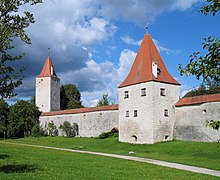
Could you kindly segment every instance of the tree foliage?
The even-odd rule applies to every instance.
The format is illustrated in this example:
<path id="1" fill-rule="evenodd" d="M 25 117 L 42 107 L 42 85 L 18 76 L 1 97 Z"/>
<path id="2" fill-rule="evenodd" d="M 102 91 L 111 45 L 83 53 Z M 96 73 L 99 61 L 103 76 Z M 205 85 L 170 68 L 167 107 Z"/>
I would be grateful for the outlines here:
<path id="1" fill-rule="evenodd" d="M 206 123 L 207 125 L 213 128 L 213 129 L 218 131 L 220 127 L 220 121 L 212 120 L 208 121 L 207 119 Z"/>
<path id="2" fill-rule="evenodd" d="M 71 122 L 65 121 L 64 122 L 64 123 L 60 125 L 59 129 L 60 129 L 64 132 L 67 137 L 74 137 L 78 135 L 79 131 L 78 125 L 75 123 L 74 122 L 72 126 L 70 123 Z"/>
<path id="3" fill-rule="evenodd" d="M 34 19 L 33 15 L 29 12 L 18 12 L 21 6 L 25 4 L 33 5 L 42 1 L 40 0 L 10 0 L 12 1 L 5 0 L 1 0 L 0 5 L 0 59 L 0 97 L 3 98 L 11 97 L 16 95 L 13 90 L 22 84 L 22 77 L 20 76 L 23 69 L 16 70 L 11 63 L 11 61 L 19 60 L 24 56 L 23 52 L 22 54 L 12 55 L 11 50 L 15 47 L 13 43 L 15 39 L 20 39 L 24 44 L 28 44 L 32 43 L 25 31 L 28 26 L 32 23 L 34 23 Z"/>
<path id="4" fill-rule="evenodd" d="M 216 94 L 220 93 L 220 83 L 218 83 L 214 81 L 207 81 L 203 82 L 198 88 L 193 89 L 186 94 L 183 98 L 186 97 L 190 97 L 202 95 L 211 94 Z"/>
<path id="5" fill-rule="evenodd" d="M 206 6 L 204 6 L 198 11 L 206 15 L 210 14 L 214 16 L 219 12 L 220 8 L 220 1 L 218 0 L 207 0 L 205 1 L 209 4 Z"/>
<path id="6" fill-rule="evenodd" d="M 183 69 L 181 64 L 179 64 L 179 67 L 180 75 L 186 74 L 189 75 L 191 74 L 196 76 L 197 79 L 203 78 L 203 80 L 205 80 L 210 79 L 220 83 L 220 40 L 217 38 L 213 38 L 210 36 L 207 38 L 203 38 L 204 42 L 202 43 L 203 47 L 204 50 L 208 50 L 206 55 L 202 55 L 201 52 L 197 52 L 193 53 L 190 57 L 190 62 Z M 220 1 L 218 0 L 207 0 L 208 5 L 203 7 L 200 11 L 201 12 L 205 14 L 205 15 L 210 14 L 214 16 L 220 9 Z"/>
<path id="7" fill-rule="evenodd" d="M 60 102 L 60 106 L 62 110 L 66 109 L 70 109 L 81 108 L 83 107 L 81 100 L 81 96 L 80 92 L 77 87 L 73 84 L 67 84 L 63 86 L 61 86 L 60 93 L 60 97 L 61 101 Z"/>
<path id="8" fill-rule="evenodd" d="M 31 130 L 35 124 L 39 124 L 39 119 L 40 113 L 37 107 L 33 104 L 27 101 L 22 100 L 15 103 L 15 104 L 11 106 L 9 114 L 8 123 L 8 132 L 7 132 L 9 137 L 23 137 L 27 136 L 31 134 Z"/>
<path id="9" fill-rule="evenodd" d="M 97 108 L 99 106 L 105 106 L 110 104 L 110 102 L 108 98 L 108 94 L 103 94 L 102 99 L 99 100 L 97 104 Z"/>
<path id="10" fill-rule="evenodd" d="M 7 130 L 8 120 L 9 107 L 7 103 L 2 99 L 0 99 L 0 137 L 4 137 L 4 132 L 8 131 Z"/>

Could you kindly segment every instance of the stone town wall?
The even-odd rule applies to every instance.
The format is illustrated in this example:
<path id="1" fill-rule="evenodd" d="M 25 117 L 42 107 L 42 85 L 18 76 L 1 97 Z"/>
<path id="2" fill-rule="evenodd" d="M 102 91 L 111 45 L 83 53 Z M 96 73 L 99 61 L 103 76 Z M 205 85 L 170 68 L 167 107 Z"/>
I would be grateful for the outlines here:
<path id="1" fill-rule="evenodd" d="M 63 135 L 59 128 L 60 124 L 63 124 L 64 121 L 68 121 L 72 124 L 77 122 L 79 129 L 79 136 L 84 137 L 95 137 L 99 136 L 102 132 L 106 132 L 109 131 L 114 128 L 118 128 L 119 121 L 118 118 L 118 110 L 109 110 L 107 111 L 99 111 L 83 113 L 73 114 L 54 115 L 52 116 L 41 116 L 40 119 L 41 124 L 44 128 L 49 122 L 53 121 L 59 131 L 59 135 Z"/>
<path id="2" fill-rule="evenodd" d="M 205 103 L 197 105 L 183 106 L 177 107 L 176 110 L 176 121 L 174 127 L 174 138 L 180 140 L 201 141 L 205 141 L 203 142 L 211 141 L 209 142 L 220 140 L 220 131 L 213 130 L 210 126 L 206 126 L 206 120 L 220 120 L 220 102 L 208 102 L 210 103 Z"/>

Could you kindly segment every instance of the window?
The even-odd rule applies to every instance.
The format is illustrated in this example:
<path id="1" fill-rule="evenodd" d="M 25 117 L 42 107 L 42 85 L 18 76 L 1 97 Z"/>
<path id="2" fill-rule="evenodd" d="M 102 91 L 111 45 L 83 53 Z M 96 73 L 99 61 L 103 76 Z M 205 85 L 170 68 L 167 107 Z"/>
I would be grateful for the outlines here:
<path id="1" fill-rule="evenodd" d="M 164 109 L 164 116 L 166 117 L 170 116 L 168 114 L 168 109 Z"/>
<path id="2" fill-rule="evenodd" d="M 129 117 L 129 111 L 126 111 L 126 117 Z"/>
<path id="3" fill-rule="evenodd" d="M 166 93 L 164 88 L 161 88 L 160 91 L 160 95 L 162 96 L 166 96 Z"/>
<path id="4" fill-rule="evenodd" d="M 124 91 L 124 96 L 125 94 L 124 99 L 129 98 L 129 95 L 128 91 Z"/>
<path id="5" fill-rule="evenodd" d="M 134 110 L 134 117 L 137 117 L 137 110 Z"/>
<path id="6" fill-rule="evenodd" d="M 141 91 L 141 96 L 146 96 L 146 88 L 142 88 Z"/>

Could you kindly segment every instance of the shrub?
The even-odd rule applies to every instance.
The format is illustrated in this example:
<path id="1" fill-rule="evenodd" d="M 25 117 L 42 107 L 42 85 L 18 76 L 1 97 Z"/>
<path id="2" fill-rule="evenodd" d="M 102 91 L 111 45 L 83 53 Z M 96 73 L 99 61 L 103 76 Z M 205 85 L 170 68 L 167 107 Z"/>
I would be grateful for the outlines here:
<path id="1" fill-rule="evenodd" d="M 98 137 L 99 139 L 103 139 L 111 137 L 118 137 L 118 129 L 117 128 L 113 128 L 112 130 L 108 132 L 104 132 L 99 135 Z"/>
<path id="2" fill-rule="evenodd" d="M 34 125 L 34 126 L 31 131 L 31 136 L 36 137 L 45 136 L 46 134 L 44 129 L 38 124 Z"/>
<path id="3" fill-rule="evenodd" d="M 48 131 L 49 136 L 58 136 L 58 131 L 56 126 L 53 121 L 52 121 L 48 123 L 48 129 L 47 127 Z"/>
<path id="4" fill-rule="evenodd" d="M 79 124 L 73 123 L 72 127 L 70 123 L 71 122 L 65 121 L 64 122 L 64 123 L 60 125 L 59 129 L 61 129 L 67 137 L 74 137 L 78 135 L 79 128 L 78 125 Z"/>

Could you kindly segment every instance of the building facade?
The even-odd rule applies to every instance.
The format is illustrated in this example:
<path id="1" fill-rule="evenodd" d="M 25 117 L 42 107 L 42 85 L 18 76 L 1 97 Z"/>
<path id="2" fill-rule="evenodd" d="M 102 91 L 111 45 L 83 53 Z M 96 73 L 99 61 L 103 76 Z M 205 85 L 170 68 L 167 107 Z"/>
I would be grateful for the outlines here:
<path id="1" fill-rule="evenodd" d="M 98 107 L 86 108 L 59 111 L 60 99 L 60 81 L 55 72 L 50 57 L 48 57 L 40 75 L 36 79 L 36 104 L 42 112 L 40 120 L 42 126 L 46 127 L 49 122 L 53 122 L 58 127 L 65 121 L 78 124 L 79 130 L 79 136 L 86 137 L 95 137 L 114 128 L 119 129 L 119 141 L 124 142 L 142 144 L 151 144 L 163 141 L 169 141 L 174 139 L 200 141 L 216 141 L 220 139 L 220 132 L 215 131 L 211 128 L 206 126 L 206 120 L 220 120 L 220 94 L 210 95 L 179 99 L 180 85 L 171 75 L 168 71 L 150 35 L 146 33 L 142 42 L 133 64 L 129 73 L 125 80 L 118 86 L 119 100 L 119 104 L 115 105 Z M 63 135 L 60 131 L 58 135 Z"/>

